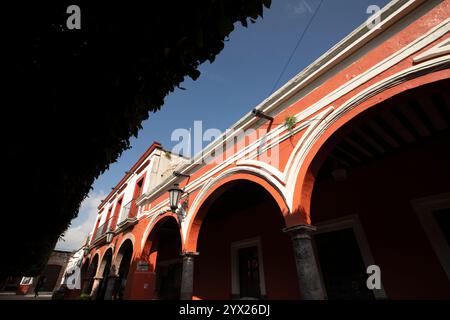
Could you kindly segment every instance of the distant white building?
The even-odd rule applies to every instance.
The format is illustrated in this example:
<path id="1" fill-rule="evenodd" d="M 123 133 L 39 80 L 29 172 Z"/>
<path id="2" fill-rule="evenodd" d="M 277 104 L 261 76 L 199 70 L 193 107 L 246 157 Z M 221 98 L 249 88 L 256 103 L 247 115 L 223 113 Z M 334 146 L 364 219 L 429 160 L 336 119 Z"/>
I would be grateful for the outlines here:
<path id="1" fill-rule="evenodd" d="M 62 279 L 61 285 L 66 285 L 69 289 L 74 290 L 80 290 L 82 281 L 81 276 L 81 267 L 83 259 L 84 252 L 84 248 L 82 248 L 77 251 L 75 251 L 71 257 L 70 257 Z"/>

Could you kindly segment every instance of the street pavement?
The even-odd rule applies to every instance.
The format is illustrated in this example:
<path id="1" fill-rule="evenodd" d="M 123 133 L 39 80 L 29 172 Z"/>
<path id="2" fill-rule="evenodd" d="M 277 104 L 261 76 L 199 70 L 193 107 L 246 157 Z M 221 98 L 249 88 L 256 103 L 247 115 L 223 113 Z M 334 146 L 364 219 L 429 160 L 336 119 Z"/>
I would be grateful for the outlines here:
<path id="1" fill-rule="evenodd" d="M 52 294 L 51 292 L 45 292 L 39 293 L 39 296 L 35 298 L 34 295 L 35 294 L 19 295 L 15 294 L 15 292 L 0 292 L 0 300 L 51 300 Z"/>

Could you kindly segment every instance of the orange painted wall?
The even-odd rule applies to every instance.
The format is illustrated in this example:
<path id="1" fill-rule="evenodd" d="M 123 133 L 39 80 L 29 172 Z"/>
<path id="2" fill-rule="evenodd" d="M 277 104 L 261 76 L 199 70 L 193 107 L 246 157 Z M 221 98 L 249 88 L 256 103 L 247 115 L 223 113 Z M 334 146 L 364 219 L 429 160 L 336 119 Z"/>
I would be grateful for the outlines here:
<path id="1" fill-rule="evenodd" d="M 200 232 L 198 250 L 200 254 L 195 263 L 194 286 L 194 296 L 203 299 L 231 299 L 231 243 L 255 237 L 261 236 L 263 262 L 267 295 L 267 299 L 299 299 L 299 294 L 293 252 L 290 238 L 282 232 L 283 224 L 282 217 L 276 204 L 264 204 L 251 210 L 230 213 L 219 219 L 206 219 Z"/>

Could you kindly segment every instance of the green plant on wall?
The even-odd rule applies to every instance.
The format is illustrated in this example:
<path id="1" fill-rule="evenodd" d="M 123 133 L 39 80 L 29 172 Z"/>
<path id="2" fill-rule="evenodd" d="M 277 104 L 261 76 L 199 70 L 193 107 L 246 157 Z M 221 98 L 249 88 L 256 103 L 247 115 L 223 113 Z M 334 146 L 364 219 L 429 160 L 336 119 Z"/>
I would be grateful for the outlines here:
<path id="1" fill-rule="evenodd" d="M 296 116 L 287 116 L 285 119 L 285 120 L 284 124 L 289 131 L 290 131 L 294 128 L 297 123 L 297 119 Z"/>

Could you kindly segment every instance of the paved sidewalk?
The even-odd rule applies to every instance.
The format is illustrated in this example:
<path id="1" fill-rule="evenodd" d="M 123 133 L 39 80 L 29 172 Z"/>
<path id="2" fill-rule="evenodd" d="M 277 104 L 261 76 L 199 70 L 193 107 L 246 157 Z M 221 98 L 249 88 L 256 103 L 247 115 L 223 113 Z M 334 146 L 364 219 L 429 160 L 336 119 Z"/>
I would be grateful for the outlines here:
<path id="1" fill-rule="evenodd" d="M 44 292 L 40 293 L 38 297 L 36 298 L 35 299 L 34 294 L 20 295 L 16 295 L 15 292 L 0 292 L 0 300 L 51 300 L 52 294 L 51 292 Z"/>

